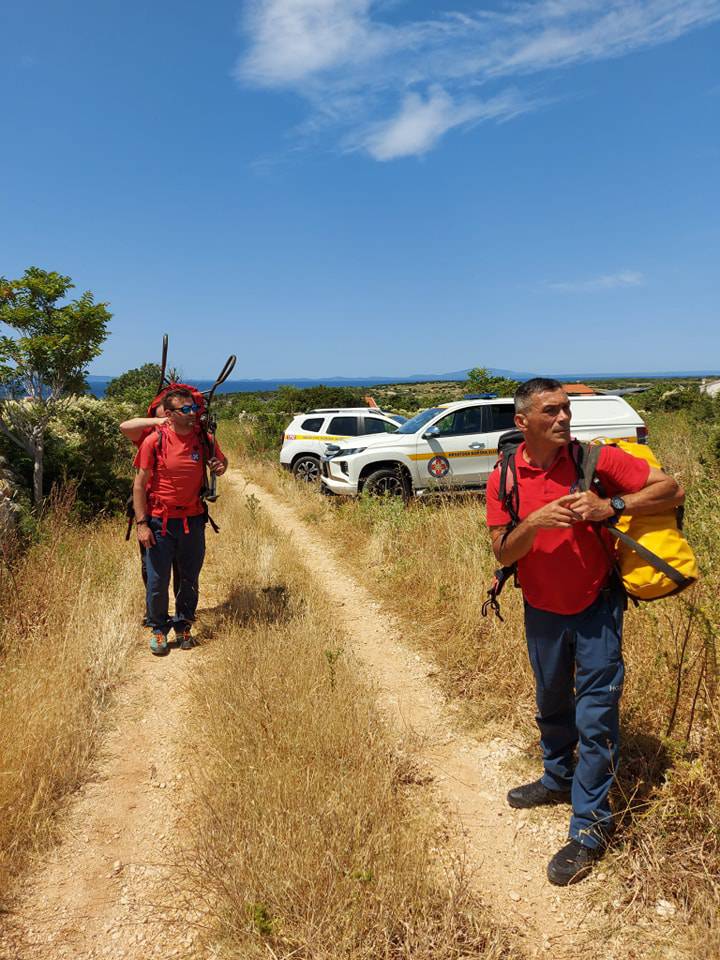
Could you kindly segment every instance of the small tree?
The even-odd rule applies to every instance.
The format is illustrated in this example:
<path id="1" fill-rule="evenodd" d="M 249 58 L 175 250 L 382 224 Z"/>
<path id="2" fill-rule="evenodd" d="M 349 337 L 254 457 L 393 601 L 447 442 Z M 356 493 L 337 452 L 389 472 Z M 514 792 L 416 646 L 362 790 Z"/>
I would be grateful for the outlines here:
<path id="1" fill-rule="evenodd" d="M 131 403 L 136 407 L 142 409 L 147 408 L 158 392 L 161 370 L 160 366 L 155 363 L 147 363 L 140 367 L 129 370 L 110 381 L 107 386 L 105 396 L 110 399 Z"/>
<path id="2" fill-rule="evenodd" d="M 33 459 L 33 498 L 36 505 L 41 503 L 43 495 L 43 460 L 46 429 L 63 397 L 85 391 L 85 370 L 89 362 L 100 354 L 111 316 L 105 303 L 95 303 L 92 293 L 88 291 L 74 301 L 58 305 L 74 287 L 69 277 L 30 266 L 21 278 L 14 280 L 0 279 L 0 322 L 18 333 L 16 337 L 0 336 L 0 430 Z"/>
<path id="3" fill-rule="evenodd" d="M 470 393 L 494 393 L 500 396 L 512 396 L 518 386 L 518 382 L 501 377 L 493 376 L 487 368 L 477 367 L 472 369 L 468 372 L 467 387 Z"/>

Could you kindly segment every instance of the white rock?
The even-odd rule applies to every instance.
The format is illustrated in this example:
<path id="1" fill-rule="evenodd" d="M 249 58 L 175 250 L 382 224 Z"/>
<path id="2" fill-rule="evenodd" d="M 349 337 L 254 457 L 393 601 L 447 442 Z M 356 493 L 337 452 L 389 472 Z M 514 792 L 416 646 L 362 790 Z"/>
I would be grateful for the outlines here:
<path id="1" fill-rule="evenodd" d="M 657 915 L 663 919 L 668 919 L 672 917 L 676 914 L 676 908 L 674 904 L 667 900 L 663 899 L 658 899 L 655 906 L 655 911 Z"/>

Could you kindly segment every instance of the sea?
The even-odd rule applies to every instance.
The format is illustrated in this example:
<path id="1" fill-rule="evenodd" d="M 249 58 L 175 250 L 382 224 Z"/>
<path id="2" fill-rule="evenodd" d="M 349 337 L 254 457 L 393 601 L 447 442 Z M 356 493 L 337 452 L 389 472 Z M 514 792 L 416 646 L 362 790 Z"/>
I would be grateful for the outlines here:
<path id="1" fill-rule="evenodd" d="M 288 380 L 228 380 L 218 387 L 216 393 L 237 393 L 275 391 L 281 386 L 293 386 L 301 388 L 307 388 L 321 385 L 330 386 L 362 387 L 383 384 L 407 382 L 418 382 L 417 378 L 405 380 L 401 378 L 373 379 L 375 380 L 361 379 L 333 378 L 319 379 L 298 379 Z M 86 378 L 90 392 L 98 398 L 104 396 L 107 385 L 113 378 L 95 376 Z M 201 391 L 212 388 L 213 380 L 187 380 Z M 436 378 L 428 376 L 428 380 Z"/>
<path id="2" fill-rule="evenodd" d="M 240 380 L 228 380 L 218 388 L 217 393 L 236 393 L 274 391 L 281 386 L 293 386 L 301 388 L 321 386 L 371 387 L 375 385 L 429 382 L 465 381 L 469 370 L 464 370 L 443 374 L 418 374 L 402 377 L 330 378 L 319 379 L 303 378 L 267 380 L 258 379 Z M 685 371 L 601 373 L 575 373 L 549 374 L 564 382 L 571 382 L 598 379 L 662 379 L 680 377 L 720 377 L 720 371 L 716 370 Z M 104 376 L 88 376 L 87 381 L 90 392 L 97 397 L 104 397 L 105 390 L 112 377 Z M 526 381 L 537 374 L 490 368 L 490 374 Z M 188 382 L 202 390 L 212 388 L 213 380 L 195 380 L 190 378 Z"/>

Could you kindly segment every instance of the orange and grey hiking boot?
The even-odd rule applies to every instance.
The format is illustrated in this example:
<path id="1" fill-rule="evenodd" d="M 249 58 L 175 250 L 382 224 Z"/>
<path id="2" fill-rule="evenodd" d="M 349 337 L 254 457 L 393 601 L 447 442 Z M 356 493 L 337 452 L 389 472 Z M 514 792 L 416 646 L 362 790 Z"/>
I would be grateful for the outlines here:
<path id="1" fill-rule="evenodd" d="M 150 643 L 150 649 L 153 654 L 157 656 L 168 654 L 168 646 L 167 637 L 161 630 L 154 630 L 152 633 Z"/>
<path id="2" fill-rule="evenodd" d="M 187 625 L 180 633 L 176 633 L 177 642 L 180 649 L 186 651 L 192 649 L 195 645 L 195 641 L 191 634 L 191 628 Z"/>

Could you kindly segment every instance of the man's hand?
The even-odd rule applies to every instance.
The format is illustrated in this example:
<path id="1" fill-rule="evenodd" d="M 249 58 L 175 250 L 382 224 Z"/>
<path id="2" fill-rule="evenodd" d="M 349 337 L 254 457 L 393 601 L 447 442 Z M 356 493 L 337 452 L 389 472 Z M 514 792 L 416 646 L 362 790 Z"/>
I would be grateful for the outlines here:
<path id="1" fill-rule="evenodd" d="M 569 508 L 582 520 L 598 522 L 606 520 L 615 515 L 609 500 L 600 498 L 592 490 L 572 495 L 563 499 L 567 500 Z"/>
<path id="2" fill-rule="evenodd" d="M 143 523 L 136 525 L 137 537 L 140 544 L 146 549 L 155 545 L 156 541 L 153 533 L 150 527 L 147 523 Z"/>
<path id="3" fill-rule="evenodd" d="M 571 494 L 557 499 L 528 515 L 525 522 L 530 526 L 536 528 L 569 528 L 575 523 L 583 519 L 582 515 L 574 509 L 574 505 L 579 495 Z"/>
<path id="4" fill-rule="evenodd" d="M 226 472 L 227 466 L 227 461 L 221 460 L 218 458 L 211 458 L 208 462 L 208 466 L 211 472 L 217 476 L 222 476 Z"/>

